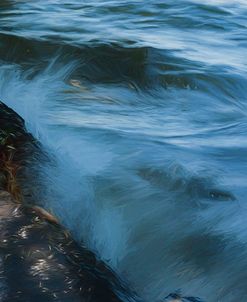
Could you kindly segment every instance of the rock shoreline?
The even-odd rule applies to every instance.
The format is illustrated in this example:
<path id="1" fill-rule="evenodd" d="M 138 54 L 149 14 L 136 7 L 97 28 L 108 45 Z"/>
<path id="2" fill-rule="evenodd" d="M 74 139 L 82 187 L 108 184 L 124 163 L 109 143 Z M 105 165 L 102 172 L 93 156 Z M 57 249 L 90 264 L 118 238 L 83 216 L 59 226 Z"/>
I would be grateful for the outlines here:
<path id="1" fill-rule="evenodd" d="M 0 255 L 2 260 L 0 266 L 0 278 L 3 288 L 0 295 L 0 301 L 21 301 L 25 302 L 42 301 L 110 301 L 115 302 L 122 301 L 113 291 L 126 291 L 120 284 L 120 282 L 112 272 L 89 251 L 85 248 L 79 247 L 71 237 L 68 232 L 56 223 L 51 223 L 50 219 L 42 212 L 32 207 L 27 207 L 20 204 L 16 204 L 10 194 L 4 191 L 0 191 Z"/>
<path id="2" fill-rule="evenodd" d="M 61 226 L 56 218 L 45 210 L 35 205 L 27 205 L 23 197 L 18 179 L 26 163 L 32 155 L 33 150 L 37 148 L 37 144 L 31 135 L 26 132 L 24 122 L 14 111 L 0 102 L 0 302 L 37 302 L 62 301 L 75 302 L 79 301 L 106 302 L 137 301 L 124 284 L 105 264 L 97 259 L 94 254 L 76 243 L 65 229 Z"/>

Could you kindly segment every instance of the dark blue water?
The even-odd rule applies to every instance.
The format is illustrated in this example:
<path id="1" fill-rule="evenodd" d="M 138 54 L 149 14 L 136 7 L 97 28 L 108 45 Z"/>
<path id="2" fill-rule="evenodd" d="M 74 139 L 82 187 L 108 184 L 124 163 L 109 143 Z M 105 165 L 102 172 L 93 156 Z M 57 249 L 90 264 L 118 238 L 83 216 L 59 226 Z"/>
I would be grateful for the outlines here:
<path id="1" fill-rule="evenodd" d="M 40 164 L 41 182 L 35 197 L 43 205 L 55 213 L 70 230 L 78 241 L 82 241 L 117 272 L 122 278 L 127 280 L 140 296 L 147 301 L 159 301 L 172 292 L 180 290 L 183 295 L 196 296 L 211 302 L 245 302 L 247 298 L 247 222 L 246 185 L 247 156 L 247 2 L 243 0 L 171 1 L 110 1 L 0 0 L 0 98 L 25 118 L 29 130 L 40 140 L 54 163 Z"/>

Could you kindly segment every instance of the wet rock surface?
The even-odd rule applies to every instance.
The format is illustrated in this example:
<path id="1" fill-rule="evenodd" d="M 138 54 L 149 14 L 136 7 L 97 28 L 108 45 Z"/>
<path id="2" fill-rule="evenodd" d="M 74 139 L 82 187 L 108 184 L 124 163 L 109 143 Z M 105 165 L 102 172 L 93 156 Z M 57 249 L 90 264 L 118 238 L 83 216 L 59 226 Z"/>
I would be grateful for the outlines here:
<path id="1" fill-rule="evenodd" d="M 64 229 L 57 224 L 52 223 L 45 218 L 44 214 L 33 208 L 15 204 L 8 193 L 0 191 L 0 254 L 1 260 L 0 281 L 2 289 L 0 296 L 0 301 L 43 301 L 121 301 L 114 292 L 114 290 L 124 293 L 124 289 L 114 274 L 101 262 L 96 259 L 94 255 L 85 248 L 78 246 Z"/>

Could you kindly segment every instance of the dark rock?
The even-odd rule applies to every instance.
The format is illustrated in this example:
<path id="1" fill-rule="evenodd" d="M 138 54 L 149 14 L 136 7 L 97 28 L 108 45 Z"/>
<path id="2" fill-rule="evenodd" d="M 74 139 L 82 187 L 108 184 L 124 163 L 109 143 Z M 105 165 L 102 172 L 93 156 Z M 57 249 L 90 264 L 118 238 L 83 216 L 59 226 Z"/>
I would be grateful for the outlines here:
<path id="1" fill-rule="evenodd" d="M 84 247 L 78 246 L 65 229 L 58 225 L 51 223 L 45 219 L 44 215 L 31 207 L 27 207 L 14 203 L 12 197 L 7 192 L 0 191 L 0 282 L 3 288 L 0 294 L 0 300 L 4 302 L 11 301 L 36 302 L 51 301 L 69 301 L 116 302 L 123 301 L 117 296 L 116 292 L 126 297 L 125 301 L 131 301 L 128 297 L 129 293 L 111 270 L 103 263 L 97 260 L 93 253 L 89 251 Z"/>

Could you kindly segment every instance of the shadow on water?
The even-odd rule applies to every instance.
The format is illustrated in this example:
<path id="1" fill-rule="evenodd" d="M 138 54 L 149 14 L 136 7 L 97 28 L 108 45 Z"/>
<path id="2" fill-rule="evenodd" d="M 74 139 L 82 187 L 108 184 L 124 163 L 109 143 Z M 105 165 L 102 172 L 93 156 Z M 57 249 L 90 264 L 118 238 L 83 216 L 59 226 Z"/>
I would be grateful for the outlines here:
<path id="1" fill-rule="evenodd" d="M 234 98 L 238 98 L 243 99 L 247 80 L 226 67 L 218 65 L 217 69 L 213 66 L 207 66 L 199 62 L 194 62 L 174 55 L 172 51 L 157 49 L 150 47 L 123 47 L 117 44 L 108 44 L 96 43 L 91 46 L 73 46 L 59 42 L 55 43 L 41 40 L 30 40 L 12 35 L 0 34 L 1 39 L 0 44 L 0 59 L 6 62 L 16 63 L 21 65 L 23 69 L 31 69 L 29 77 L 30 79 L 43 70 L 50 64 L 51 60 L 57 58 L 57 67 L 59 70 L 59 65 L 65 65 L 74 61 L 74 67 L 69 77 L 81 81 L 85 81 L 92 84 L 115 84 L 124 85 L 139 92 L 155 93 L 169 88 L 202 91 L 214 96 Z"/>

